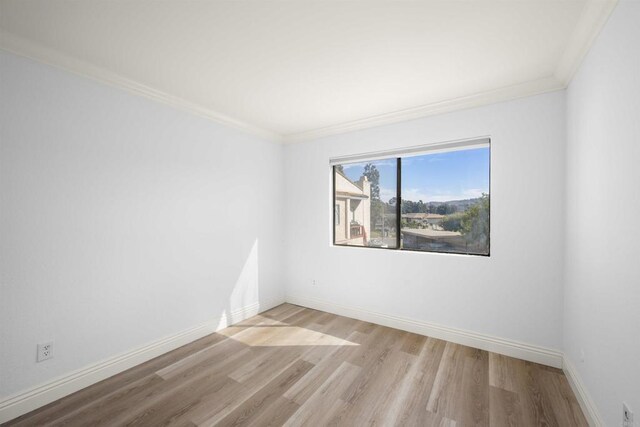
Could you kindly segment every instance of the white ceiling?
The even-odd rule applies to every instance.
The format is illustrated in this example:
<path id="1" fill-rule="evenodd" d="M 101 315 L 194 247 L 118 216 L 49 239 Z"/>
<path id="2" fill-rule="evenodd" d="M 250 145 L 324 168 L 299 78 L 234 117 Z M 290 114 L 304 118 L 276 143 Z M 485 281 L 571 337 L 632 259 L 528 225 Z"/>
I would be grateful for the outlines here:
<path id="1" fill-rule="evenodd" d="M 609 0 L 507 0 L 385 1 L 291 0 L 287 1 L 81 0 L 0 0 L 0 47 L 81 73 L 237 127 L 277 139 L 298 140 L 563 88 L 567 83 L 616 2 Z"/>

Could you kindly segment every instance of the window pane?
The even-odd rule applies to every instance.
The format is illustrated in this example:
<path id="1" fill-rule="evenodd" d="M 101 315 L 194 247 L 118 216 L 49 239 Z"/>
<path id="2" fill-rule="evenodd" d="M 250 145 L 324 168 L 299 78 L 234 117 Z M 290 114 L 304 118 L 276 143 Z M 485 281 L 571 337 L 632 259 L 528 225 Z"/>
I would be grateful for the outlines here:
<path id="1" fill-rule="evenodd" d="M 402 207 L 401 226 L 402 248 L 414 250 L 489 255 L 489 184 L 490 148 L 486 147 L 409 157 L 401 159 L 401 187 Z"/>
<path id="2" fill-rule="evenodd" d="M 397 158 L 358 163 L 353 163 L 334 166 L 334 225 L 335 229 L 334 243 L 338 245 L 347 245 L 392 248 L 397 248 L 396 212 L 397 168 Z"/>

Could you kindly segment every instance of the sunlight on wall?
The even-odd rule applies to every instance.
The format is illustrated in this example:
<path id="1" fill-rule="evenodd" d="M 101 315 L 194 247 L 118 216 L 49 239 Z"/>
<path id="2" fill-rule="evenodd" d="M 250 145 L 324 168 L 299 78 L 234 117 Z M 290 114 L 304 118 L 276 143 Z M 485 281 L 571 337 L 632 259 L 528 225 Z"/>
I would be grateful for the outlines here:
<path id="1" fill-rule="evenodd" d="M 229 298 L 230 312 L 226 314 L 232 318 L 228 319 L 231 323 L 242 319 L 233 319 L 234 310 L 246 307 L 259 301 L 259 274 L 258 251 L 258 239 L 256 238 L 246 259 L 243 267 L 234 286 L 234 288 Z"/>
<path id="2" fill-rule="evenodd" d="M 229 326 L 229 320 L 228 318 L 227 311 L 226 309 L 222 311 L 219 322 L 216 328 L 216 330 L 219 330 L 228 326 Z"/>

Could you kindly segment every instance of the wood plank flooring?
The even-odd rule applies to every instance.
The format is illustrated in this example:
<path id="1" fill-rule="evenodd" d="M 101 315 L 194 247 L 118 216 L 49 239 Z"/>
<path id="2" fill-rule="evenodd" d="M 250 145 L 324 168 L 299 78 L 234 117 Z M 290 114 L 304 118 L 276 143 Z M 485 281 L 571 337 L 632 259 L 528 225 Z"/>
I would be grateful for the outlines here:
<path id="1" fill-rule="evenodd" d="M 269 311 L 168 353 L 23 416 L 7 424 L 18 426 L 51 425 L 79 426 L 162 425 L 189 426 L 328 426 L 587 426 L 586 421 L 562 371 L 529 362 L 365 322 L 288 304 L 284 304 Z"/>

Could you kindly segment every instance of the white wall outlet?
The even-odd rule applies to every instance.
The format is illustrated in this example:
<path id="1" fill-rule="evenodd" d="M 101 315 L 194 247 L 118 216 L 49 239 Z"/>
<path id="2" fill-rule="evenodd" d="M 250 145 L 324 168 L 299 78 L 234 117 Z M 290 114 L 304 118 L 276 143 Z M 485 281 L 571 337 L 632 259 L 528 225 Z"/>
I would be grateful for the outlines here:
<path id="1" fill-rule="evenodd" d="M 629 408 L 626 403 L 623 402 L 623 427 L 632 427 L 633 425 L 633 413 Z"/>
<path id="2" fill-rule="evenodd" d="M 585 353 L 583 349 L 581 349 L 580 352 L 580 362 L 584 363 L 585 359 Z"/>
<path id="3" fill-rule="evenodd" d="M 316 286 L 317 285 L 317 281 L 316 279 L 312 279 L 312 286 Z"/>
<path id="4" fill-rule="evenodd" d="M 53 357 L 53 342 L 51 341 L 52 342 L 42 343 L 37 345 L 37 362 L 41 362 L 45 360 L 50 359 Z"/>

